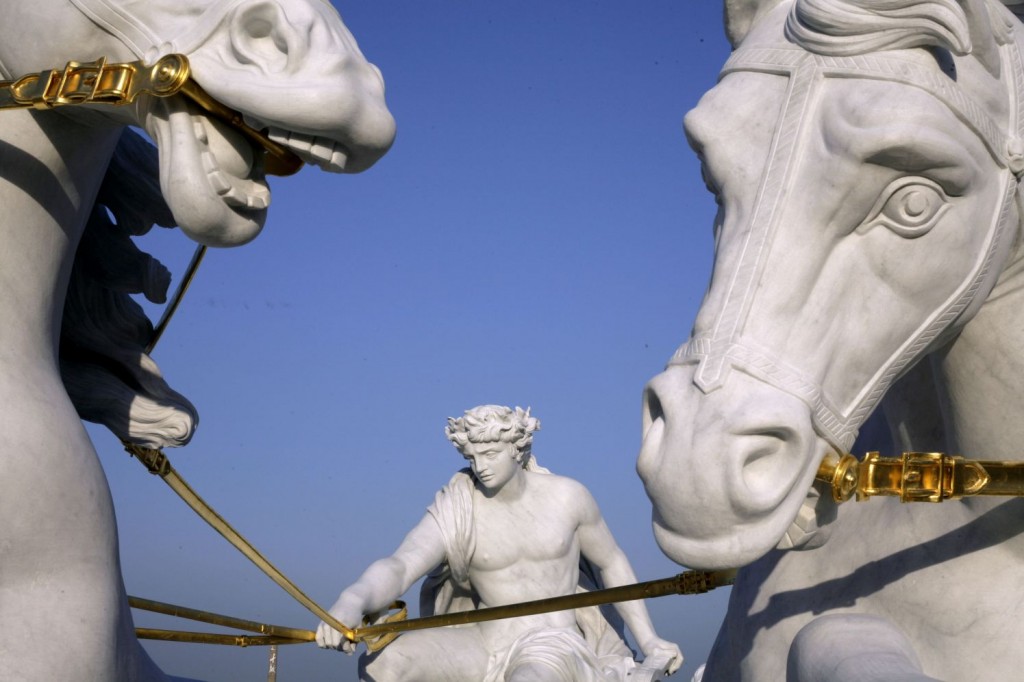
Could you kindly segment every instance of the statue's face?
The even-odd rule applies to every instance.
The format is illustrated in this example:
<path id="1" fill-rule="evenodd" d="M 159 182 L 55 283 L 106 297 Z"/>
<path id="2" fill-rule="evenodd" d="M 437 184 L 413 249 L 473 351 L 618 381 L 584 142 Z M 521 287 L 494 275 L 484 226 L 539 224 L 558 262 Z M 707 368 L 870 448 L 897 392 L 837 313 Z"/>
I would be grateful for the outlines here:
<path id="1" fill-rule="evenodd" d="M 492 442 L 468 443 L 463 449 L 463 455 L 470 463 L 474 475 L 481 485 L 489 491 L 498 491 L 513 478 L 521 469 L 521 465 L 515 458 L 515 447 L 510 443 L 499 441 Z"/>

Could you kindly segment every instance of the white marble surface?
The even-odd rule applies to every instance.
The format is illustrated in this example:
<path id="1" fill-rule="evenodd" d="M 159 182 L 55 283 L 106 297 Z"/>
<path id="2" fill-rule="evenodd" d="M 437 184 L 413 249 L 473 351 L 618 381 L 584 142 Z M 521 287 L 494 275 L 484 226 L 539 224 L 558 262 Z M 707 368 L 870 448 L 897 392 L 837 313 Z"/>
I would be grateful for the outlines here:
<path id="1" fill-rule="evenodd" d="M 168 206 L 154 206 L 149 219 L 179 224 L 186 233 L 205 244 L 228 246 L 251 241 L 263 226 L 269 195 L 259 162 L 240 136 L 176 100 L 142 100 L 130 107 L 66 112 L 4 112 L 0 140 L 0 201 L 2 205 L 0 265 L 0 399 L 5 406 L 0 421 L 0 566 L 0 667 L 11 680 L 164 680 L 136 642 L 121 579 L 113 510 L 104 474 L 60 377 L 58 356 L 61 316 L 76 249 L 104 179 L 101 170 L 114 153 L 124 125 L 143 127 L 159 145 L 159 183 Z M 282 0 L 275 2 L 145 2 L 103 3 L 46 0 L 9 5 L 0 33 L 0 73 L 17 76 L 103 55 L 113 62 L 153 57 L 178 48 L 192 60 L 197 81 L 225 104 L 280 132 L 274 134 L 312 161 L 324 161 L 320 151 L 340 143 L 345 151 L 332 157 L 329 170 L 362 170 L 389 148 L 394 131 L 379 72 L 365 61 L 334 9 L 319 0 Z M 135 381 L 156 381 L 160 371 L 142 354 L 136 328 L 116 339 L 126 345 L 88 348 L 133 369 Z M 167 278 L 143 255 L 130 255 L 140 269 L 123 287 L 160 299 Z M 126 433 L 171 444 L 187 441 L 194 419 L 169 436 L 141 433 L 126 426 L 140 415 L 117 398 L 110 401 Z M 120 25 L 103 28 L 103 8 L 116 6 Z M 133 268 L 111 267 L 114 281 Z"/>
<path id="2" fill-rule="evenodd" d="M 655 533 L 662 549 L 677 562 L 698 567 L 750 566 L 734 588 L 729 613 L 703 679 L 784 679 L 790 647 L 797 633 L 823 613 L 872 617 L 850 628 L 843 655 L 871 656 L 889 628 L 908 642 L 901 659 L 912 673 L 940 679 L 1013 678 L 1024 661 L 1010 643 L 1018 627 L 1008 606 L 1024 596 L 1013 575 L 1021 549 L 1018 501 L 974 501 L 922 508 L 878 500 L 838 510 L 826 502 L 806 507 L 808 490 L 821 457 L 830 449 L 846 451 L 883 396 L 897 448 L 956 452 L 983 459 L 1019 459 L 1019 353 L 1020 191 L 1022 160 L 1020 21 L 996 2 L 821 0 L 726 2 L 727 22 L 735 50 L 718 83 L 686 117 L 686 132 L 719 204 L 714 278 L 688 341 L 647 388 L 645 436 L 637 466 L 655 508 Z M 836 629 L 823 627 L 793 650 L 789 679 L 822 679 L 817 657 Z M 979 577 L 995 582 L 982 590 L 938 590 L 936 585 L 975 584 Z M 858 679 L 888 679 L 884 673 L 862 670 Z"/>
<path id="3" fill-rule="evenodd" d="M 637 582 L 631 566 L 609 531 L 591 494 L 578 481 L 551 473 L 537 465 L 532 453 L 532 438 L 541 423 L 526 410 L 484 404 L 450 420 L 445 432 L 470 467 L 459 472 L 438 494 L 428 512 L 392 555 L 373 563 L 354 584 L 344 589 L 330 613 L 348 626 L 360 623 L 365 615 L 379 613 L 425 575 L 430 575 L 421 595 L 421 615 L 504 605 L 574 593 L 581 583 L 581 559 L 593 569 L 598 584 L 613 587 Z M 560 679 L 591 680 L 626 679 L 634 673 L 633 655 L 604 615 L 592 608 L 493 621 L 470 626 L 405 633 L 377 654 L 363 654 L 359 665 L 363 680 L 515 680 L 548 679 L 559 670 Z M 615 608 L 641 648 L 642 657 L 662 658 L 660 665 L 673 673 L 683 662 L 678 646 L 657 636 L 643 601 L 620 603 Z M 356 646 L 323 622 L 316 631 L 319 645 L 353 652 Z"/>

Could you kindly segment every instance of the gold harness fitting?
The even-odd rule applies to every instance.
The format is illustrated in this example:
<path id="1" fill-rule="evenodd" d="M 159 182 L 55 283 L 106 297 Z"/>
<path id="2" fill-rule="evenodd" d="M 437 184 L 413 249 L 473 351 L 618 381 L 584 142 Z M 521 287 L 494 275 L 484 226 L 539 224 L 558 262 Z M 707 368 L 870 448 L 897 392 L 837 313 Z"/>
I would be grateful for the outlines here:
<path id="1" fill-rule="evenodd" d="M 302 160 L 291 151 L 245 123 L 242 115 L 211 97 L 192 78 L 187 56 L 169 53 L 150 66 L 138 61 L 127 63 L 108 63 L 103 57 L 91 62 L 70 62 L 62 69 L 52 69 L 24 76 L 12 81 L 0 81 L 0 110 L 33 108 L 41 111 L 63 106 L 90 104 L 118 106 L 130 104 L 143 95 L 166 97 L 182 94 L 212 116 L 232 126 L 252 143 L 265 152 L 264 169 L 267 174 L 283 176 L 294 174 L 303 166 Z"/>
<path id="2" fill-rule="evenodd" d="M 971 460 L 935 452 L 907 452 L 897 458 L 881 457 L 878 452 L 869 452 L 861 462 L 851 454 L 838 455 L 832 452 L 822 461 L 815 479 L 830 486 L 834 501 L 841 503 L 855 496 L 859 502 L 876 496 L 898 496 L 902 502 L 939 502 L 973 496 L 1024 496 L 1024 462 Z"/>

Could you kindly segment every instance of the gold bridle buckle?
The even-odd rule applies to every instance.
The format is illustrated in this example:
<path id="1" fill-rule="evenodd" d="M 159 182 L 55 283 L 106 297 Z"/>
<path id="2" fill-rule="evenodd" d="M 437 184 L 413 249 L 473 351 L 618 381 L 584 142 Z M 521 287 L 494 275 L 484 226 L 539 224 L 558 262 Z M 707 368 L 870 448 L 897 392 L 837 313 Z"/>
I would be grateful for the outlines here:
<path id="1" fill-rule="evenodd" d="M 121 69 L 112 70 L 108 73 L 115 75 L 114 79 L 101 79 L 104 73 L 105 59 L 101 58 L 93 62 L 81 63 L 72 61 L 68 63 L 61 74 L 52 95 L 46 97 L 47 106 L 84 103 L 97 100 L 101 89 L 101 80 L 113 80 L 115 83 L 108 83 L 104 89 L 105 99 L 112 95 L 117 96 L 118 84 L 123 91 L 124 82 L 130 76 Z"/>
<path id="2" fill-rule="evenodd" d="M 1024 495 L 1024 467 L 1021 463 L 977 461 L 935 452 L 904 452 L 900 458 L 881 457 L 878 452 L 868 452 L 862 462 L 847 453 L 842 456 L 830 454 L 821 464 L 815 479 L 830 486 L 834 502 L 841 503 L 855 496 L 860 501 L 879 496 L 898 496 L 902 502 L 939 502 L 977 495 Z M 999 485 L 991 485 L 995 479 Z"/>
<path id="3" fill-rule="evenodd" d="M 902 457 L 903 467 L 900 490 L 900 499 L 904 502 L 922 501 L 937 502 L 963 495 L 954 495 L 954 481 L 955 457 L 948 457 L 940 453 L 928 452 L 930 453 L 904 453 Z"/>

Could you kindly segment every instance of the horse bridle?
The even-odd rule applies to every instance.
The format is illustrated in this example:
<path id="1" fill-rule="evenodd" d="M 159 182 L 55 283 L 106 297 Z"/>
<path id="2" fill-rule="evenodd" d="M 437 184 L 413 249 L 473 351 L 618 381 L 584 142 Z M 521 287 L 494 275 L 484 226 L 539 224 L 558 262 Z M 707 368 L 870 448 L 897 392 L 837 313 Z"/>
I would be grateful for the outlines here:
<path id="1" fill-rule="evenodd" d="M 693 381 L 706 394 L 722 386 L 731 368 L 739 370 L 800 399 L 809 406 L 816 431 L 839 453 L 849 452 L 859 428 L 894 381 L 955 321 L 975 302 L 984 285 L 992 281 L 997 249 L 1010 225 L 1013 204 L 1024 165 L 1024 114 L 1019 99 L 1024 90 L 1024 70 L 1016 43 L 1011 37 L 999 48 L 1005 74 L 1010 74 L 1011 130 L 1007 133 L 951 78 L 893 54 L 846 56 L 819 55 L 794 46 L 740 47 L 725 64 L 720 79 L 733 72 L 753 72 L 789 77 L 789 89 L 760 186 L 757 205 L 748 222 L 759 229 L 747 229 L 742 257 L 732 276 L 731 291 L 709 332 L 689 339 L 671 358 L 668 365 L 697 365 Z M 772 238 L 779 225 L 782 203 L 789 187 L 800 138 L 811 116 L 815 92 L 828 78 L 864 79 L 894 82 L 926 91 L 946 105 L 983 143 L 1004 174 L 1002 198 L 987 229 L 986 243 L 966 280 L 880 368 L 873 380 L 842 408 L 819 382 L 743 336 L 743 330 Z"/>
<path id="2" fill-rule="evenodd" d="M 214 117 L 230 125 L 265 153 L 264 171 L 272 175 L 292 175 L 304 164 L 293 152 L 271 140 L 263 133 L 246 124 L 242 115 L 214 99 L 192 78 L 187 58 L 181 54 L 170 54 L 162 57 L 151 66 L 139 61 L 128 63 L 109 63 L 103 58 L 88 63 L 70 62 L 62 69 L 52 69 L 7 81 L 0 81 L 0 110 L 33 108 L 43 110 L 73 105 L 96 104 L 121 106 L 133 103 L 140 96 L 170 97 L 181 94 Z"/>

